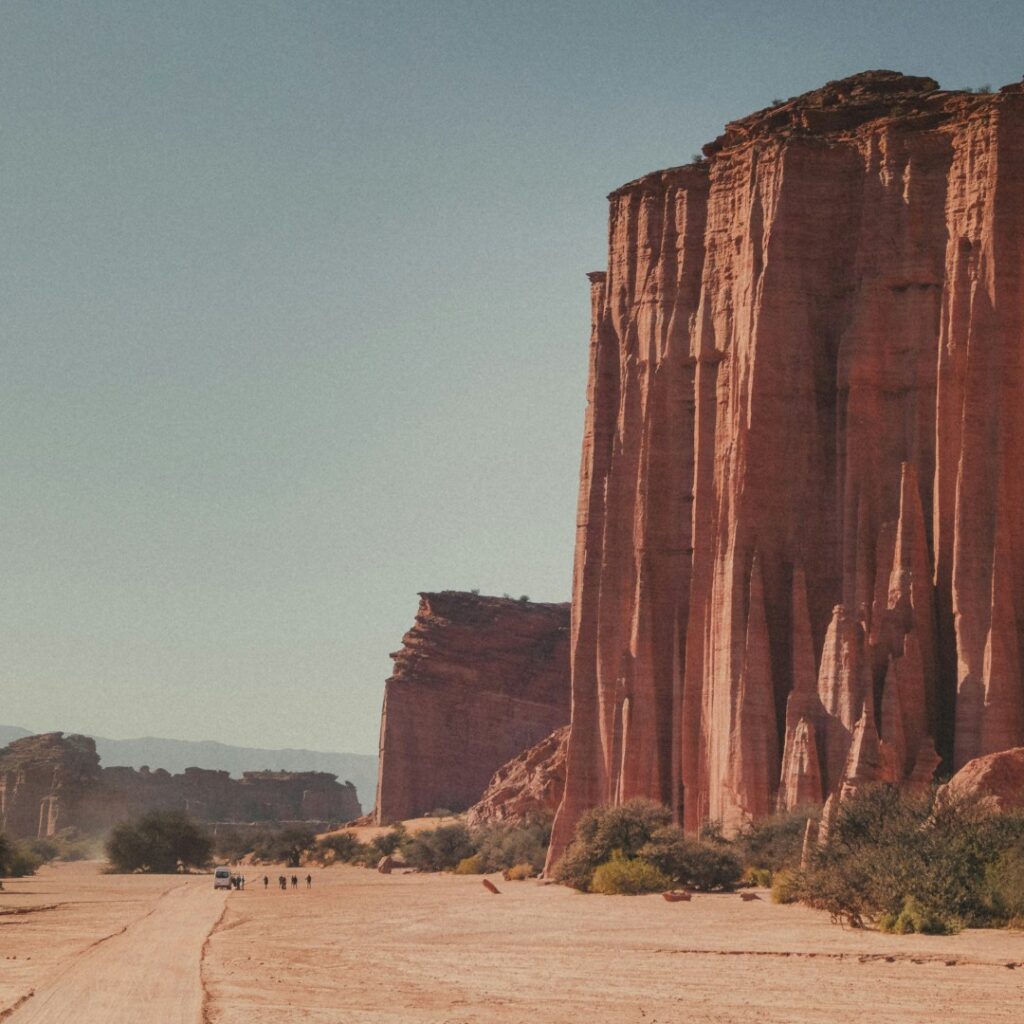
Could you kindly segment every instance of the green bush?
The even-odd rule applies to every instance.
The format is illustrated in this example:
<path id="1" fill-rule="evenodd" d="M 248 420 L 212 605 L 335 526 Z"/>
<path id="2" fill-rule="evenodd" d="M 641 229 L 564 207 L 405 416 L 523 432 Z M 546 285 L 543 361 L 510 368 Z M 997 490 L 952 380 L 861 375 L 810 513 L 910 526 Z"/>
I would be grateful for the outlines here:
<path id="1" fill-rule="evenodd" d="M 306 826 L 292 826 L 287 828 L 262 832 L 257 836 L 253 850 L 253 860 L 262 863 L 283 863 L 290 867 L 299 867 L 304 856 L 316 848 L 316 833 Z"/>
<path id="2" fill-rule="evenodd" d="M 887 912 L 881 915 L 878 922 L 881 930 L 898 934 L 920 933 L 925 934 L 954 934 L 962 929 L 962 923 L 955 918 L 942 916 L 933 910 L 926 909 L 913 897 L 907 897 L 901 910 L 897 916 Z"/>
<path id="3" fill-rule="evenodd" d="M 677 884 L 703 891 L 732 888 L 742 877 L 742 868 L 738 859 L 726 845 L 687 837 L 678 826 L 665 825 L 655 831 L 638 852 L 639 856 Z"/>
<path id="4" fill-rule="evenodd" d="M 42 862 L 41 858 L 33 852 L 29 845 L 23 842 L 13 842 L 7 838 L 5 834 L 0 833 L 0 876 L 7 877 L 21 877 L 34 874 Z"/>
<path id="5" fill-rule="evenodd" d="M 986 890 L 986 905 L 995 918 L 1009 922 L 1024 918 L 1024 844 L 1016 844 L 1003 852 L 986 870 L 985 884 Z"/>
<path id="6" fill-rule="evenodd" d="M 627 859 L 634 858 L 657 830 L 670 824 L 671 817 L 667 809 L 649 800 L 633 799 L 621 805 L 596 808 L 585 813 L 577 823 L 573 840 L 555 868 L 554 879 L 583 891 L 589 890 L 595 872 L 599 866 L 610 861 L 616 850 Z"/>
<path id="7" fill-rule="evenodd" d="M 725 838 L 722 821 L 718 819 L 710 819 L 701 824 L 698 831 L 698 837 L 701 841 L 713 843 L 720 845 L 728 845 L 729 841 Z"/>
<path id="8" fill-rule="evenodd" d="M 650 863 L 639 858 L 627 858 L 616 852 L 610 861 L 599 866 L 594 872 L 590 888 L 594 892 L 609 895 L 633 895 L 665 891 L 671 888 L 672 883 L 670 879 Z"/>
<path id="9" fill-rule="evenodd" d="M 749 887 L 772 888 L 774 873 L 770 868 L 749 867 L 744 870 L 741 880 L 741 884 Z"/>
<path id="10" fill-rule="evenodd" d="M 477 875 L 486 873 L 483 861 L 479 854 L 474 854 L 461 859 L 454 869 L 454 874 L 465 875 Z"/>
<path id="11" fill-rule="evenodd" d="M 138 819 L 122 822 L 115 826 L 106 843 L 106 853 L 112 869 L 117 872 L 131 873 L 137 871 L 156 873 L 173 873 L 181 869 L 200 868 L 210 863 L 213 846 L 212 840 L 206 831 L 182 810 L 149 811 Z"/>
<path id="12" fill-rule="evenodd" d="M 772 874 L 771 893 L 772 902 L 779 904 L 789 904 L 797 902 L 800 898 L 801 892 L 798 872 L 785 869 Z"/>
<path id="13" fill-rule="evenodd" d="M 316 856 L 323 863 L 337 862 L 348 863 L 361 862 L 365 860 L 366 846 L 351 832 L 343 831 L 322 837 L 316 844 Z"/>
<path id="14" fill-rule="evenodd" d="M 909 798 L 887 785 L 869 787 L 841 803 L 826 845 L 816 850 L 800 882 L 803 900 L 830 912 L 833 918 L 858 925 L 875 918 L 890 928 L 921 930 L 999 923 L 1010 913 L 999 909 L 991 880 L 1002 855 L 1024 839 L 1024 815 L 990 815 L 968 801 L 933 807 L 932 797 Z"/>
<path id="15" fill-rule="evenodd" d="M 791 812 L 780 813 L 756 822 L 749 823 L 741 830 L 734 843 L 734 848 L 741 861 L 748 867 L 774 871 L 799 868 L 807 819 L 816 816 L 816 811 L 798 810 Z"/>
<path id="16" fill-rule="evenodd" d="M 520 864 L 530 864 L 535 874 L 543 869 L 551 833 L 551 818 L 546 816 L 527 819 L 520 823 L 499 822 L 478 827 L 471 832 L 472 841 L 485 866 L 486 871 L 504 871 Z"/>
<path id="17" fill-rule="evenodd" d="M 30 838 L 22 841 L 22 846 L 41 864 L 49 863 L 59 857 L 61 850 L 57 842 L 48 838 Z"/>
<path id="18" fill-rule="evenodd" d="M 377 861 L 381 857 L 395 854 L 407 838 L 408 834 L 405 827 L 402 823 L 397 823 L 387 832 L 379 834 L 368 844 L 377 855 Z"/>
<path id="19" fill-rule="evenodd" d="M 469 831 L 463 823 L 454 823 L 408 835 L 402 843 L 400 850 L 404 861 L 412 867 L 424 871 L 435 871 L 452 870 L 465 858 L 470 856 L 475 852 Z"/>

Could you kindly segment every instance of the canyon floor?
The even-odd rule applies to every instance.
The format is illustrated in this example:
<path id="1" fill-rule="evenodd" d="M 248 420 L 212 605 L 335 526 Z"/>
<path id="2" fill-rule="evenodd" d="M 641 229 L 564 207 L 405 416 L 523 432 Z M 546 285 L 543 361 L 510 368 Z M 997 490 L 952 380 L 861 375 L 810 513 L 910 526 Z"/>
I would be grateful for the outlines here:
<path id="1" fill-rule="evenodd" d="M 1024 934 L 974 930 L 952 937 L 894 936 L 839 928 L 818 912 L 725 895 L 696 896 L 691 903 L 668 904 L 659 897 L 586 897 L 558 886 L 496 880 L 502 894 L 490 896 L 477 877 L 391 875 L 346 866 L 313 871 L 312 889 L 265 891 L 251 868 L 246 892 L 215 893 L 209 875 L 184 878 L 103 875 L 97 863 L 46 867 L 34 878 L 8 881 L 0 895 L 0 1019 L 7 1024 L 311 1024 L 606 1024 L 769 1022 L 916 1022 L 1019 1021 L 1024 987 Z"/>

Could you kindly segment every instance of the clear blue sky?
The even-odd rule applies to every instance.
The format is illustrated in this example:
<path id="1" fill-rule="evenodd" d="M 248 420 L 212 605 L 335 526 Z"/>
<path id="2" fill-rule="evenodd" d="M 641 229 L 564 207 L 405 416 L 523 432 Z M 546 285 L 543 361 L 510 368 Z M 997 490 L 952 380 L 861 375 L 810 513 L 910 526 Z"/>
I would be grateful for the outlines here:
<path id="1" fill-rule="evenodd" d="M 605 265 L 606 192 L 651 169 L 685 162 L 730 119 L 848 74 L 875 67 L 935 76 L 946 87 L 1002 85 L 1024 75 L 1021 2 L 897 2 L 454 2 L 5 0 L 0 18 L 0 721 L 36 729 L 67 728 L 117 737 L 141 734 L 375 752 L 382 684 L 421 590 L 455 588 L 564 600 L 569 592 L 588 327 L 587 272 Z"/>

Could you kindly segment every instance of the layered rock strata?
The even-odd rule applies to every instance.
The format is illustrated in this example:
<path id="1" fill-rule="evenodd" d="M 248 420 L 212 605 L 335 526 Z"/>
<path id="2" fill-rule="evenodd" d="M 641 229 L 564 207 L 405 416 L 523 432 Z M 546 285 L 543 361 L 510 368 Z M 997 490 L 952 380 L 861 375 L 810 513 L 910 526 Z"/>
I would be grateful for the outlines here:
<path id="1" fill-rule="evenodd" d="M 608 270 L 591 275 L 592 328 L 572 607 L 573 714 L 565 795 L 555 828 L 551 857 L 558 857 L 584 808 L 643 795 L 668 804 L 689 830 L 712 818 L 732 828 L 778 807 L 791 808 L 879 777 L 921 786 L 941 757 L 951 768 L 1024 741 L 1020 627 L 1024 608 L 1024 479 L 1013 462 L 1024 441 L 1022 363 L 1024 300 L 1024 85 L 980 95 L 940 90 L 932 79 L 869 71 L 731 123 L 697 163 L 648 175 L 611 193 Z"/>
<path id="2" fill-rule="evenodd" d="M 420 816 L 438 808 L 464 810 L 480 799 L 493 774 L 504 764 L 569 721 L 569 607 L 448 591 L 422 594 L 414 625 L 403 639 L 403 648 L 394 654 L 394 673 L 386 682 L 381 724 L 379 771 L 375 816 L 378 824 Z"/>
<path id="3" fill-rule="evenodd" d="M 203 822 L 289 821 L 304 820 L 346 822 L 362 813 L 352 783 L 339 783 L 334 775 L 317 772 L 245 772 L 240 779 L 231 777 L 228 772 L 191 768 L 181 774 L 124 767 L 101 767 L 93 739 L 83 736 L 52 733 L 16 740 L 0 752 L 0 831 L 15 837 L 50 836 L 69 826 L 85 832 L 103 831 L 118 821 L 155 809 L 184 809 Z"/>

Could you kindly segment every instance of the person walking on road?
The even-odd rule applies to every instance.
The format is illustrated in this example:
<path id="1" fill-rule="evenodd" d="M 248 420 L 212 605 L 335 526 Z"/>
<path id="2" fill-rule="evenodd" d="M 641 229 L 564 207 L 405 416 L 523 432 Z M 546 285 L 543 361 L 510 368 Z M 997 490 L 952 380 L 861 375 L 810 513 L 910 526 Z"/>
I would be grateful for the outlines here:
<path id="1" fill-rule="evenodd" d="M 268 888 L 269 882 L 269 877 L 266 875 L 264 875 L 263 880 L 264 887 L 266 892 Z"/>
<path id="2" fill-rule="evenodd" d="M 311 888 L 312 880 L 311 874 L 307 874 L 305 881 L 306 881 L 306 885 L 307 889 Z"/>

